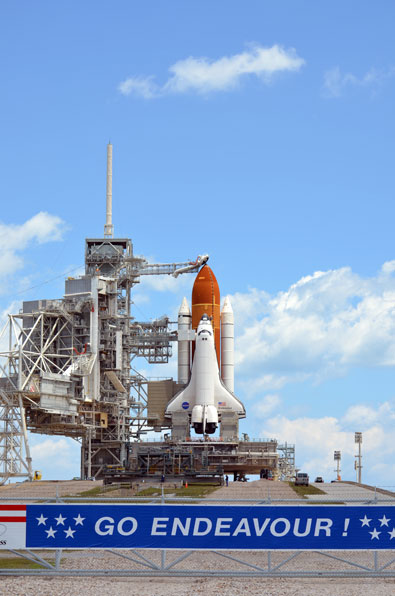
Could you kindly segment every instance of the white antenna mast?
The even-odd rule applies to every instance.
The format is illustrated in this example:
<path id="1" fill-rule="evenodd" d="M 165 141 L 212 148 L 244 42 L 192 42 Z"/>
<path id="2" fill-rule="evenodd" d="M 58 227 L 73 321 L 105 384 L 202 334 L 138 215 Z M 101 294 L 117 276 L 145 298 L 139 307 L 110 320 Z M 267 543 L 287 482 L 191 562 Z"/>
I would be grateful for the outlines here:
<path id="1" fill-rule="evenodd" d="M 112 144 L 109 142 L 107 146 L 107 171 L 106 194 L 106 223 L 104 227 L 104 237 L 113 238 L 112 212 Z"/>

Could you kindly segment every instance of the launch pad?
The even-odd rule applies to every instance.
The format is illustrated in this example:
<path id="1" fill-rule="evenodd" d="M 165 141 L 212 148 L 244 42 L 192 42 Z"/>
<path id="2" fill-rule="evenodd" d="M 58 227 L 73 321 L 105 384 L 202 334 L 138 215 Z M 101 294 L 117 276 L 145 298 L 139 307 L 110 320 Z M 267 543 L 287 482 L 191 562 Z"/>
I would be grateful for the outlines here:
<path id="1" fill-rule="evenodd" d="M 173 477 L 228 474 L 272 474 L 277 477 L 290 478 L 294 471 L 294 446 L 279 447 L 274 440 L 240 441 L 238 435 L 238 419 L 245 416 L 244 408 L 233 392 L 233 315 L 227 306 L 220 315 L 219 290 L 203 298 L 206 287 L 214 287 L 213 274 L 206 264 L 209 255 L 201 255 L 194 261 L 154 264 L 134 255 L 132 241 L 127 238 L 113 238 L 111 174 L 112 148 L 109 144 L 107 168 L 107 215 L 103 238 L 88 238 L 85 243 L 85 275 L 66 279 L 64 297 L 57 300 L 37 300 L 24 302 L 19 313 L 11 315 L 0 336 L 8 342 L 8 349 L 0 354 L 0 484 L 12 477 L 34 477 L 27 432 L 71 437 L 81 443 L 81 478 L 106 478 L 116 473 L 133 477 L 157 475 Z M 200 285 L 192 299 L 192 317 L 180 309 L 178 328 L 166 317 L 147 322 L 137 321 L 132 314 L 131 290 L 145 275 L 174 275 L 197 273 L 204 279 L 203 268 L 211 279 L 202 293 Z M 178 341 L 178 379 L 150 380 L 134 369 L 134 358 L 143 357 L 151 364 L 166 364 L 172 354 L 172 343 Z M 167 432 L 167 440 L 160 442 L 141 441 L 148 431 Z M 204 315 L 211 319 L 203 325 L 206 343 L 196 341 L 198 326 Z M 190 436 L 191 425 L 202 437 Z M 220 428 L 220 437 L 206 436 Z"/>

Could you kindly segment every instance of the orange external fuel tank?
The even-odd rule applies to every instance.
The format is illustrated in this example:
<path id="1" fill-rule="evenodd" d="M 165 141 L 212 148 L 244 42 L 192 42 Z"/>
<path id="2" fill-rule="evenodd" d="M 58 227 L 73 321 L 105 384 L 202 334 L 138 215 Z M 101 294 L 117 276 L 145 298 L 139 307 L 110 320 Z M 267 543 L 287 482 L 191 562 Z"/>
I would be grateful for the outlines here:
<path id="1" fill-rule="evenodd" d="M 193 286 L 192 295 L 192 328 L 196 330 L 203 315 L 206 314 L 210 317 L 214 332 L 214 338 L 218 364 L 220 367 L 220 293 L 218 284 L 215 275 L 209 266 L 204 265 L 197 275 Z M 192 349 L 192 355 L 194 355 L 194 343 Z"/>

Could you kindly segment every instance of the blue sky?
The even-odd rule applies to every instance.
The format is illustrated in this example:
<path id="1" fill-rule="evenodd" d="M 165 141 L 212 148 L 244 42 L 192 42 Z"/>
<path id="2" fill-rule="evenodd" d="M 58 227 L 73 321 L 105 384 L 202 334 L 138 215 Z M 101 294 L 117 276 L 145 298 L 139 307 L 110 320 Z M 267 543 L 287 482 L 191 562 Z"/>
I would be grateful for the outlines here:
<path id="1" fill-rule="evenodd" d="M 296 443 L 297 463 L 312 474 L 333 478 L 333 449 L 343 450 L 343 476 L 353 479 L 354 430 L 364 431 L 364 478 L 372 483 L 395 485 L 394 449 L 391 438 L 395 420 L 395 299 L 393 222 L 395 218 L 394 183 L 394 116 L 395 62 L 393 28 L 395 9 L 392 1 L 306 2 L 231 1 L 159 2 L 148 1 L 3 3 L 0 9 L 1 94 L 0 103 L 2 194 L 0 275 L 2 312 L 17 311 L 21 300 L 62 296 L 64 272 L 75 271 L 83 264 L 84 237 L 102 235 L 105 213 L 105 150 L 109 138 L 114 146 L 113 198 L 115 235 L 132 238 L 136 252 L 156 262 L 183 261 L 208 252 L 223 295 L 230 294 L 236 317 L 238 365 L 235 391 L 246 404 L 248 416 L 241 429 L 253 436 L 273 436 Z M 184 294 L 190 296 L 192 276 L 183 276 L 176 282 L 171 279 L 143 280 L 135 295 L 135 316 L 145 320 L 168 312 L 173 318 Z M 78 475 L 78 446 L 64 440 L 33 437 L 35 459 L 48 477 L 55 473 L 46 454 L 57 454 L 66 475 Z M 173 363 L 161 375 L 174 374 Z"/>

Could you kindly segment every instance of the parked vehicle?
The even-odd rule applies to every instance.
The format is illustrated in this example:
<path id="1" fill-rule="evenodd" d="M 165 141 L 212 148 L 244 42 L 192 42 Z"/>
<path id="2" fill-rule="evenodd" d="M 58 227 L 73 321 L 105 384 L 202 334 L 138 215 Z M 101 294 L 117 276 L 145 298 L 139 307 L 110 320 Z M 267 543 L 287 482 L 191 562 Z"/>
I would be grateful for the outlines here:
<path id="1" fill-rule="evenodd" d="M 295 485 L 303 486 L 308 486 L 309 484 L 309 477 L 307 473 L 298 472 L 296 475 L 295 481 Z"/>
<path id="2" fill-rule="evenodd" d="M 323 483 L 324 481 L 322 477 L 321 476 L 317 476 L 315 480 L 316 483 Z"/>

